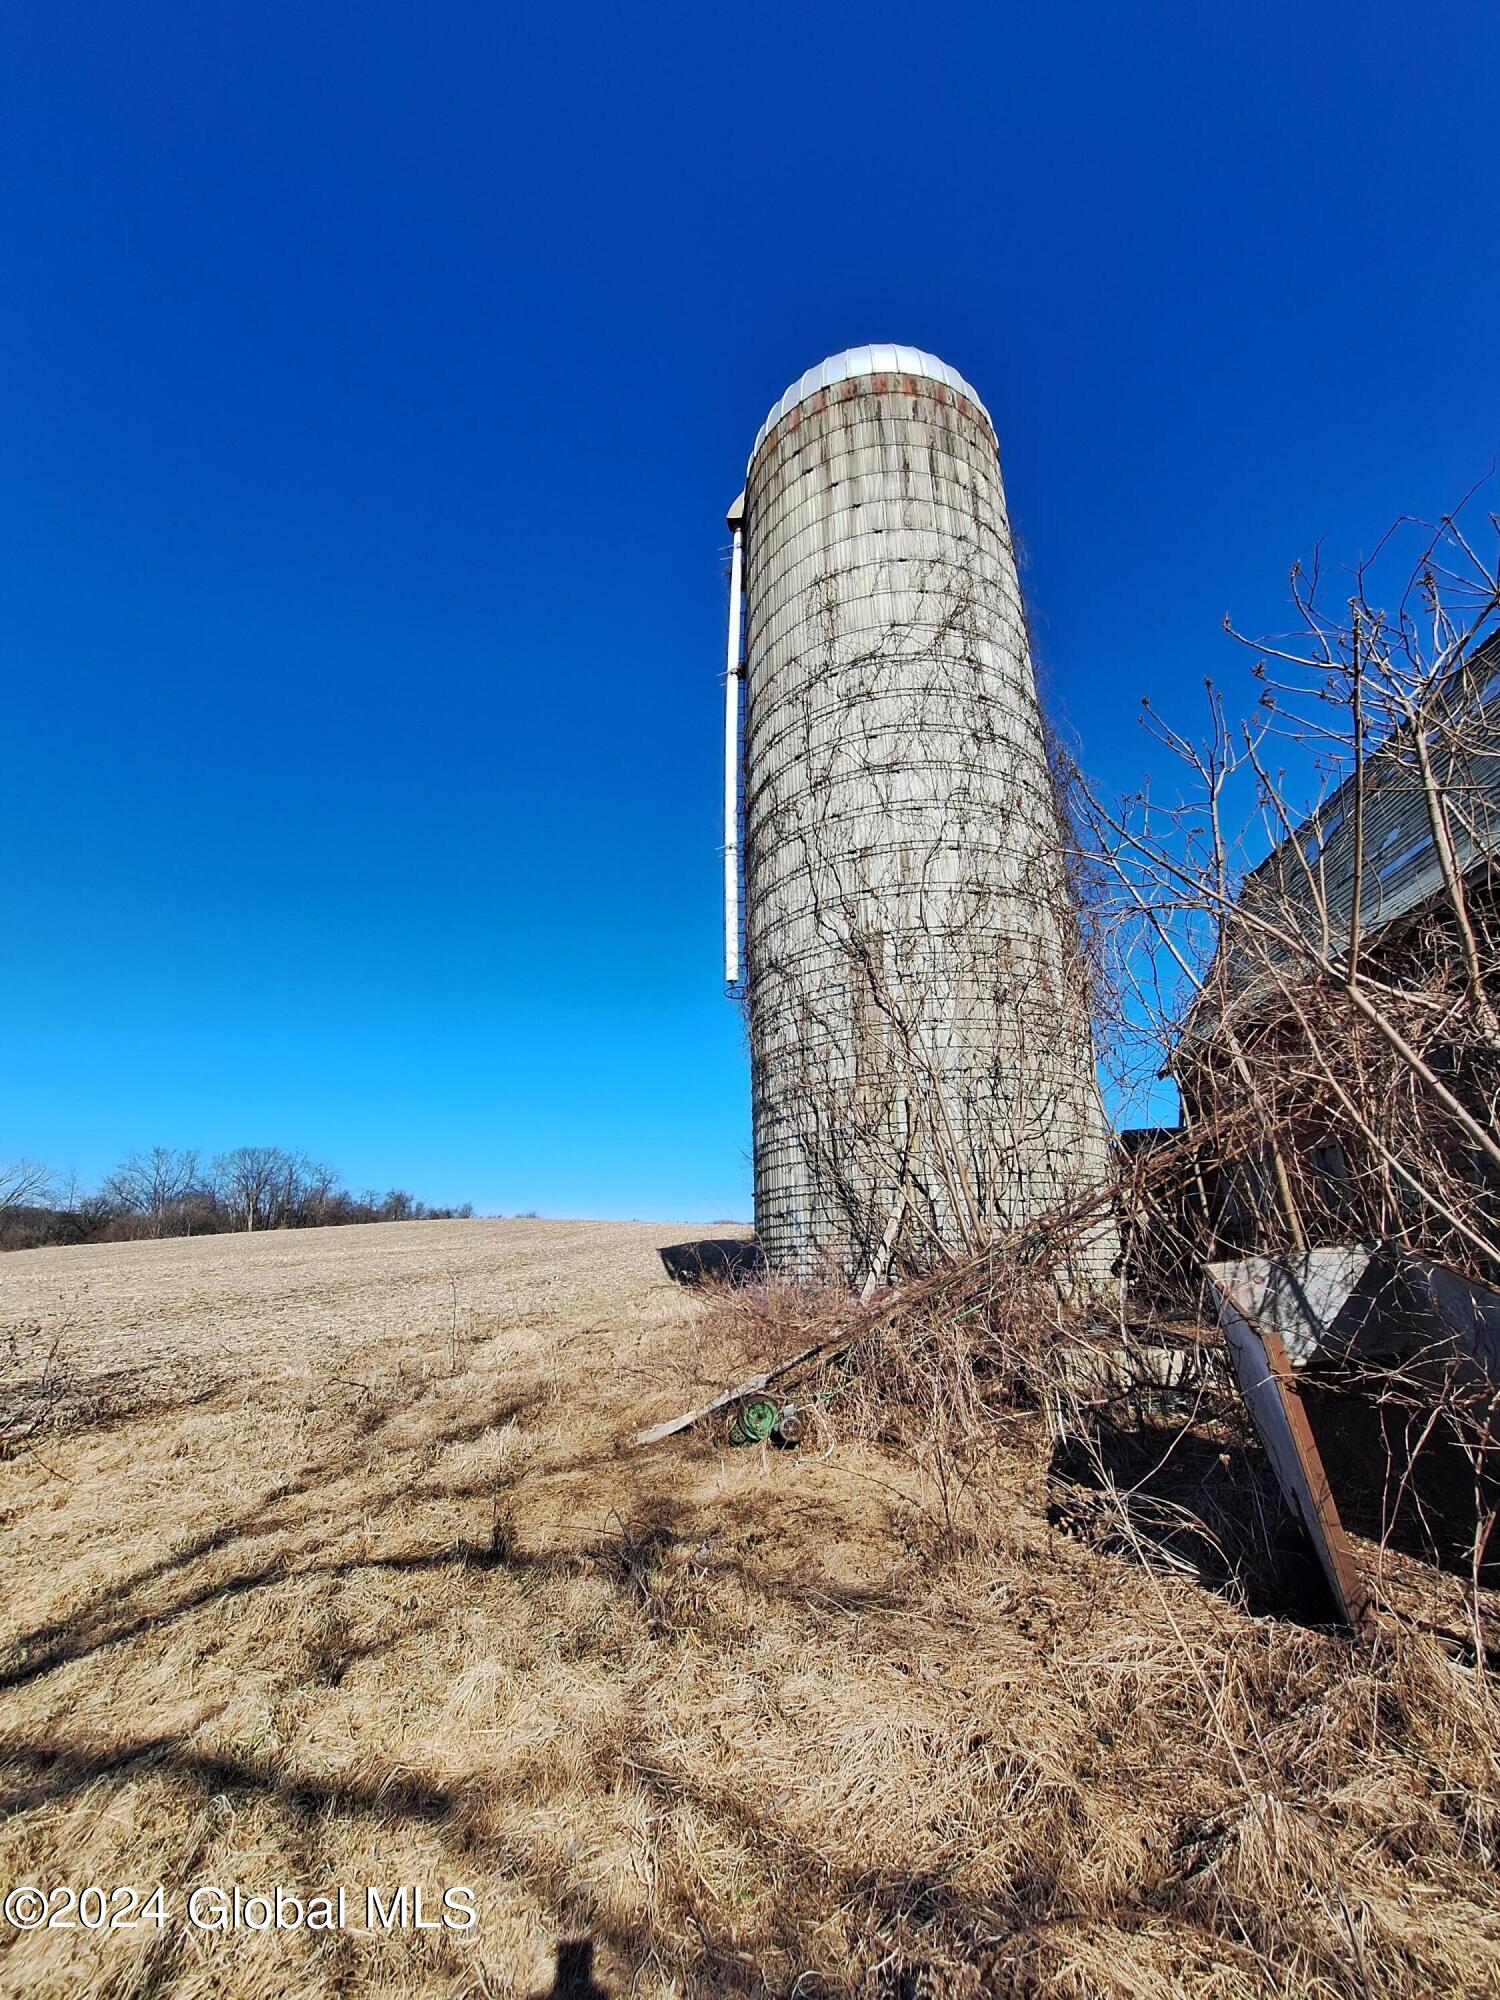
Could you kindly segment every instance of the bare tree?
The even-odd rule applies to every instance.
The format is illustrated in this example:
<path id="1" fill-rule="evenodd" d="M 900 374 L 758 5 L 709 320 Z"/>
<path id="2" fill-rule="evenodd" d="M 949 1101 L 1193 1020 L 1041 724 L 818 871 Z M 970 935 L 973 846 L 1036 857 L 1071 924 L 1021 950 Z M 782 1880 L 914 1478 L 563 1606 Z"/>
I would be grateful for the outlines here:
<path id="1" fill-rule="evenodd" d="M 341 1202 L 347 1205 L 348 1197 L 341 1188 L 336 1171 L 325 1163 L 313 1161 L 298 1155 L 298 1196 L 294 1221 L 309 1226 L 324 1226 L 334 1219 Z"/>
<path id="2" fill-rule="evenodd" d="M 0 1161 L 0 1215 L 18 1208 L 45 1202 L 50 1194 L 51 1174 L 42 1163 L 22 1157 L 11 1161 Z"/>
<path id="3" fill-rule="evenodd" d="M 248 1231 L 276 1226 L 282 1212 L 291 1176 L 295 1173 L 295 1161 L 283 1148 L 269 1146 L 240 1147 L 215 1158 L 212 1168 L 216 1194 L 235 1217 L 235 1226 Z"/>
<path id="4" fill-rule="evenodd" d="M 179 1151 L 158 1146 L 131 1156 L 106 1178 L 102 1192 L 115 1206 L 144 1217 L 150 1236 L 159 1237 L 166 1233 L 170 1215 L 184 1203 L 198 1183 L 198 1153 L 194 1150 Z"/>
<path id="5" fill-rule="evenodd" d="M 92 1192 L 82 1189 L 75 1174 L 56 1192 L 44 1167 L 24 1159 L 0 1165 L 0 1249 L 149 1236 L 154 1238 L 237 1229 L 251 1231 L 281 1228 L 324 1227 L 383 1220 L 413 1220 L 473 1214 L 472 1203 L 458 1208 L 429 1205 L 403 1189 L 352 1195 L 332 1168 L 302 1152 L 279 1147 L 241 1147 L 219 1155 L 204 1174 L 197 1150 L 156 1147 L 129 1156 Z"/>

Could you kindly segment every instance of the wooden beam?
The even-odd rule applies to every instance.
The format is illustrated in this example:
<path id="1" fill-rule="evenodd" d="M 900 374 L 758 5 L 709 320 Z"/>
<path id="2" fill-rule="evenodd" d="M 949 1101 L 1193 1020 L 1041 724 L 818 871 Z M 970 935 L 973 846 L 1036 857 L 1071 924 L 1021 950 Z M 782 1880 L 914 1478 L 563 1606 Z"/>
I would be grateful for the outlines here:
<path id="1" fill-rule="evenodd" d="M 840 1334 L 809 1346 L 793 1357 L 745 1380 L 705 1404 L 639 1433 L 632 1442 L 636 1448 L 652 1445 L 687 1429 L 705 1417 L 767 1387 L 802 1364 L 818 1358 L 832 1358 L 847 1349 L 849 1342 L 845 1335 Z"/>
<path id="2" fill-rule="evenodd" d="M 1269 1324 L 1249 1318 L 1217 1278 L 1209 1277 L 1218 1301 L 1219 1318 L 1250 1415 L 1288 1502 L 1304 1524 L 1344 1620 L 1356 1630 L 1371 1622 L 1374 1602 L 1362 1579 L 1336 1506 L 1321 1457 L 1309 1425 L 1290 1363 L 1278 1334 Z"/>

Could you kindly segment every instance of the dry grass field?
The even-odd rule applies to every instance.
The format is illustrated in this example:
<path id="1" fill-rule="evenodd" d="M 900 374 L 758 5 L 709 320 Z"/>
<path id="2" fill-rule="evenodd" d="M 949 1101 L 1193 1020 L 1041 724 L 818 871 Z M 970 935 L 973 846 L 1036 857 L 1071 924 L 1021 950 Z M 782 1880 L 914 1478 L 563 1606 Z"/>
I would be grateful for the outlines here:
<path id="1" fill-rule="evenodd" d="M 315 1997 L 791 1994 L 1187 1996 L 1500 1993 L 1494 1707 L 1484 1681 L 1415 1637 L 1374 1653 L 1103 1550 L 1052 1525 L 1044 1455 L 1013 1441 L 964 1531 L 922 1457 L 820 1421 L 800 1451 L 730 1450 L 715 1427 L 639 1454 L 625 1436 L 738 1375 L 759 1323 L 668 1279 L 658 1253 L 692 1232 L 657 1226 L 465 1221 L 19 1253 L 0 1261 L 0 1320 L 13 1390 L 50 1357 L 58 1393 L 47 1430 L 0 1465 L 5 1600 L 0 1676 L 0 1884 L 165 1887 L 163 1924 L 0 1931 L 0 1989 L 14 1995 Z M 342 1928 L 223 1931 L 185 1921 L 191 1887 L 350 1895 Z M 472 1928 L 385 1928 L 363 1901 L 366 1887 L 471 1891 Z"/>

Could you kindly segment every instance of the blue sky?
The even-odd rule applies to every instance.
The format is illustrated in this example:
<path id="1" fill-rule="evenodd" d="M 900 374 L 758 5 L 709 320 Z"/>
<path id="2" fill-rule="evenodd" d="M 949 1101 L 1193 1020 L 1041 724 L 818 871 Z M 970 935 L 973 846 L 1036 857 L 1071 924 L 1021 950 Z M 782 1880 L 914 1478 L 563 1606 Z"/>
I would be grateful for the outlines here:
<path id="1" fill-rule="evenodd" d="M 718 827 L 723 518 L 758 423 L 789 381 L 826 354 L 871 339 L 924 345 L 961 369 L 995 413 L 1050 701 L 1104 784 L 1132 787 L 1151 764 L 1138 698 L 1191 718 L 1204 674 L 1243 675 L 1221 617 L 1261 631 L 1284 622 L 1286 566 L 1315 543 L 1352 557 L 1400 513 L 1440 511 L 1491 465 L 1500 446 L 1493 112 L 1500 14 L 1492 5 L 670 6 L 46 3 L 0 24 L 0 637 L 5 685 L 0 771 L 10 843 L 0 942 L 0 1146 L 94 1178 L 135 1146 L 280 1142 L 331 1160 L 348 1179 L 501 1210 L 698 1220 L 749 1213 L 747 1076 L 741 1023 L 719 988 Z"/>

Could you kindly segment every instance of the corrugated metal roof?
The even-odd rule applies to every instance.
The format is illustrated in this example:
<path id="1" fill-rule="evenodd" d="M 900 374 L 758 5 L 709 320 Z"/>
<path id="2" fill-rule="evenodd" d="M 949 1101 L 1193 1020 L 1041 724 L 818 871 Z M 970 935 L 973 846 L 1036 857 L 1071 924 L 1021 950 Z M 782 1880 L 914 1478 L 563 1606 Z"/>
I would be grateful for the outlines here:
<path id="1" fill-rule="evenodd" d="M 1364 771 L 1359 932 L 1367 942 L 1434 899 L 1444 885 L 1410 730 L 1398 730 L 1371 755 Z M 1451 837 L 1459 870 L 1466 877 L 1500 856 L 1500 635 L 1492 635 L 1456 670 L 1432 733 L 1435 774 L 1446 796 Z M 1321 941 L 1321 911 L 1326 911 L 1330 946 L 1336 955 L 1346 949 L 1354 911 L 1356 780 L 1348 778 L 1247 876 L 1240 898 L 1242 907 Z M 1224 985 L 1233 1002 L 1263 982 L 1263 960 L 1237 940 L 1225 948 Z M 1189 1044 L 1204 1033 L 1203 1023 L 1191 1022 L 1181 1039 Z M 1267 943 L 1264 952 L 1272 962 L 1285 954 Z"/>
<path id="2" fill-rule="evenodd" d="M 994 430 L 992 418 L 975 391 L 958 372 L 931 353 L 913 347 L 896 345 L 874 345 L 849 348 L 803 373 L 773 406 L 757 434 L 750 457 L 751 463 L 770 431 L 796 406 L 817 392 L 842 381 L 868 375 L 891 374 L 914 376 L 940 382 L 974 404 Z"/>
<path id="3" fill-rule="evenodd" d="M 1364 777 L 1363 854 L 1360 930 L 1371 936 L 1429 900 L 1443 884 L 1410 732 L 1399 731 L 1371 757 Z M 1446 797 L 1459 870 L 1466 873 L 1500 849 L 1500 673 L 1500 648 L 1491 640 L 1471 657 L 1466 685 L 1455 686 L 1453 702 L 1432 732 L 1435 773 Z M 1320 895 L 1326 904 L 1336 943 L 1346 942 L 1354 894 L 1355 781 L 1350 777 L 1255 870 L 1245 884 L 1244 898 L 1312 914 Z"/>

